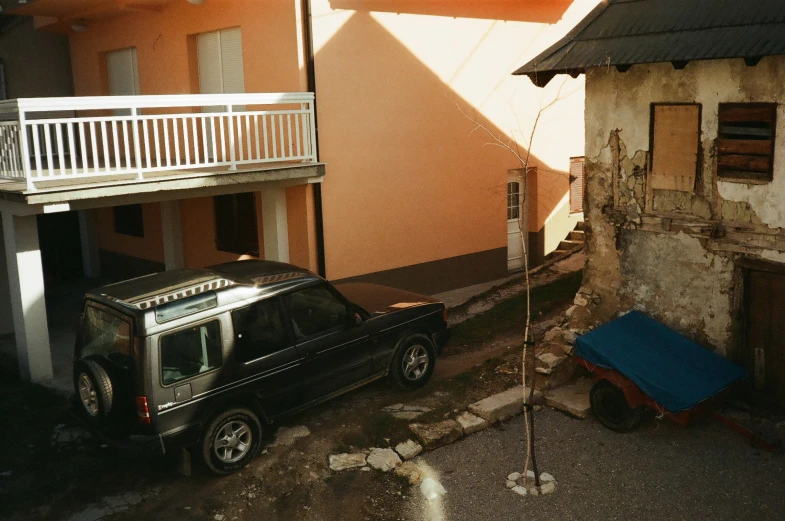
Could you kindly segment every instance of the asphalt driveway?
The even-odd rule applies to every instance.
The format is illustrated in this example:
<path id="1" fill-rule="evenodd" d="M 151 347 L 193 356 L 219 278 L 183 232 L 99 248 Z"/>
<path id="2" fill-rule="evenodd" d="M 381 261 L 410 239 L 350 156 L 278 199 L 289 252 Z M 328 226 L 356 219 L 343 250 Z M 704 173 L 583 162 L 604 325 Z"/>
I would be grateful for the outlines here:
<path id="1" fill-rule="evenodd" d="M 665 420 L 659 422 L 652 418 L 633 433 L 619 434 L 604 428 L 596 420 L 577 420 L 548 408 L 536 415 L 539 470 L 552 473 L 560 484 L 553 495 L 541 497 L 521 497 L 504 487 L 508 473 L 522 470 L 525 442 L 522 416 L 486 430 L 462 441 L 426 454 L 423 459 L 436 471 L 447 492 L 443 502 L 444 521 L 561 520 L 753 520 L 760 521 L 785 519 L 785 456 L 754 449 L 741 436 L 709 419 L 684 430 Z M 422 501 L 418 500 L 411 508 L 410 518 L 442 521 L 436 513 L 424 515 Z"/>

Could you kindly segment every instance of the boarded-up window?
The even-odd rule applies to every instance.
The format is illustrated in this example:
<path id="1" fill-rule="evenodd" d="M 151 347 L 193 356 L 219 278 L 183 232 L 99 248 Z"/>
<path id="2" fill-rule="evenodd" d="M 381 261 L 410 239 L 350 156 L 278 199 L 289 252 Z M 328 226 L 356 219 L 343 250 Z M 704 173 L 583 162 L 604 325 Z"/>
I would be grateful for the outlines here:
<path id="1" fill-rule="evenodd" d="M 652 189 L 693 192 L 698 164 L 700 141 L 700 128 L 701 106 L 697 104 L 663 105 L 654 104 L 652 108 L 652 157 L 650 183 Z"/>
<path id="2" fill-rule="evenodd" d="M 773 155 L 773 145 L 775 136 L 776 114 L 777 105 L 773 103 L 748 103 L 744 104 L 719 104 L 719 127 L 717 147 L 718 166 L 717 171 L 719 177 L 747 180 L 769 181 L 772 177 Z"/>
<path id="3" fill-rule="evenodd" d="M 585 165 L 585 157 L 574 157 L 570 159 L 570 171 L 569 175 L 570 189 L 570 213 L 576 213 L 583 212 L 583 197 L 584 187 Z"/>

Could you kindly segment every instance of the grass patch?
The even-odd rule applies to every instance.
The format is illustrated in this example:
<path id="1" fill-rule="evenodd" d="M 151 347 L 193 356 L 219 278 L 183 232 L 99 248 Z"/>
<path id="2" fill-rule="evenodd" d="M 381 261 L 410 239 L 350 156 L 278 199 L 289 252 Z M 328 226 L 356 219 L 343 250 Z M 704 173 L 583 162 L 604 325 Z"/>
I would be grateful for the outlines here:
<path id="1" fill-rule="evenodd" d="M 496 336 L 510 333 L 514 331 L 522 331 L 523 318 L 526 312 L 526 296 L 525 292 L 503 301 L 488 311 L 452 327 L 452 338 L 450 344 L 454 345 L 475 344 L 482 343 Z M 531 291 L 531 309 L 532 315 L 548 312 L 572 298 L 580 287 L 582 283 L 583 273 L 579 271 L 545 285 L 536 288 Z"/>

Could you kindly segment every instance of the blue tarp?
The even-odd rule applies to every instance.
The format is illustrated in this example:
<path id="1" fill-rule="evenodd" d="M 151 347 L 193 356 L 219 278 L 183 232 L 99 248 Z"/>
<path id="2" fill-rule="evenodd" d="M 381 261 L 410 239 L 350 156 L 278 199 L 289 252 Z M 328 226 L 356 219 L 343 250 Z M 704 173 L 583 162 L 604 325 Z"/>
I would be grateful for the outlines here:
<path id="1" fill-rule="evenodd" d="M 639 312 L 633 311 L 579 337 L 576 341 L 576 354 L 594 365 L 616 370 L 631 380 L 644 392 L 668 411 L 674 413 L 690 409 L 748 375 L 745 370 Z"/>

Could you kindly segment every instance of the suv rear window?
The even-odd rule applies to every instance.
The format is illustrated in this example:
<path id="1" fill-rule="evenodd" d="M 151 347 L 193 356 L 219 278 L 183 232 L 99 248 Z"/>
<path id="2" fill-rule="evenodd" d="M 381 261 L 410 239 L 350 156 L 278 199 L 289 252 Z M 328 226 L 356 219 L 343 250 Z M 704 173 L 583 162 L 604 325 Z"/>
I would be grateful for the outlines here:
<path id="1" fill-rule="evenodd" d="M 162 337 L 160 343 L 161 376 L 163 385 L 168 385 L 209 371 L 221 366 L 222 360 L 220 325 L 218 319 L 203 324 L 171 333 Z"/>
<path id="2" fill-rule="evenodd" d="M 81 357 L 102 356 L 121 366 L 128 368 L 132 367 L 131 344 L 131 324 L 129 320 L 94 306 L 86 306 L 82 321 L 80 334 L 81 342 Z"/>

